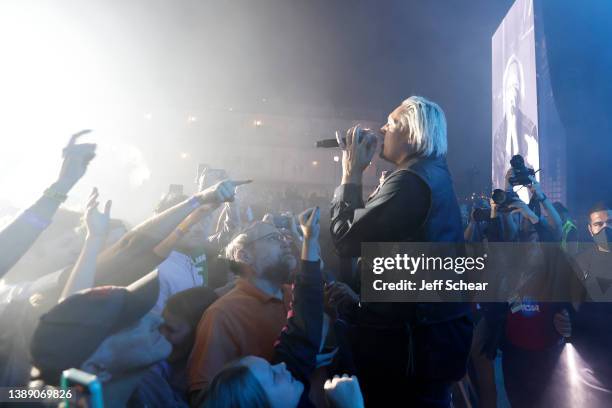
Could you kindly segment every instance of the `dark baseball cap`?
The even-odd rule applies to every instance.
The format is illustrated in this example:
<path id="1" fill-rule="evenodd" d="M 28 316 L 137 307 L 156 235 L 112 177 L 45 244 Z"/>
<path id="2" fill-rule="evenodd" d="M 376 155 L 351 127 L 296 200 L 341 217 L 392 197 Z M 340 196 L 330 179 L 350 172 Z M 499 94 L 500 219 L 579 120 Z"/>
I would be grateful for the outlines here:
<path id="1" fill-rule="evenodd" d="M 106 338 L 136 323 L 151 310 L 157 301 L 159 293 L 159 279 L 155 270 L 127 287 L 103 286 L 84 290 L 66 298 L 41 317 L 31 340 L 30 348 L 33 365 L 37 367 L 43 380 L 50 384 L 58 384 L 62 370 L 70 368 L 79 368 L 96 350 Z"/>

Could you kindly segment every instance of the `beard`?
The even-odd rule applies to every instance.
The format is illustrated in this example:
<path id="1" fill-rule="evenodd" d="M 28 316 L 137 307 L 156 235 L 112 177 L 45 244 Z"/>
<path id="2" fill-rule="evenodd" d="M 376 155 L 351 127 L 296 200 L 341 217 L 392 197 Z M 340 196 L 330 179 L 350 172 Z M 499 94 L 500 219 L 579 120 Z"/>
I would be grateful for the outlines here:
<path id="1" fill-rule="evenodd" d="M 273 282 L 284 284 L 289 283 L 290 279 L 291 271 L 297 266 L 297 262 L 295 258 L 292 254 L 286 254 L 281 256 L 276 264 L 270 266 L 263 271 L 262 277 Z"/>

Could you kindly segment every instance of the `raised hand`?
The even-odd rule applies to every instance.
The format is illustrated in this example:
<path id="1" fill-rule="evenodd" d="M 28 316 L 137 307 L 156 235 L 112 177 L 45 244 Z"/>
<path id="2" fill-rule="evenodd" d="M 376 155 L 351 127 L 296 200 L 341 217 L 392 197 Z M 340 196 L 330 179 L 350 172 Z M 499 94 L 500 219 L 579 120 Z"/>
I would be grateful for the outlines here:
<path id="1" fill-rule="evenodd" d="M 85 143 L 77 144 L 77 139 L 82 136 L 91 132 L 91 130 L 83 130 L 71 136 L 68 144 L 63 150 L 63 161 L 59 176 L 55 187 L 60 190 L 59 192 L 65 194 L 83 177 L 91 160 L 95 157 L 96 144 L 90 143 Z"/>
<path id="2" fill-rule="evenodd" d="M 303 212 L 298 216 L 298 220 L 305 240 L 318 241 L 320 233 L 320 211 L 319 207 L 314 207 L 308 209 Z"/>
<path id="3" fill-rule="evenodd" d="M 497 217 L 498 213 L 498 205 L 492 198 L 489 199 L 489 204 L 491 209 L 490 218 L 493 219 Z"/>
<path id="4" fill-rule="evenodd" d="M 306 210 L 297 217 L 304 236 L 301 255 L 302 260 L 311 261 L 320 261 L 320 255 L 319 239 L 320 231 L 320 211 L 319 207 L 314 207 Z"/>
<path id="5" fill-rule="evenodd" d="M 236 192 L 236 187 L 253 182 L 250 180 L 236 180 L 236 181 L 227 179 L 217 183 L 196 194 L 199 198 L 202 204 L 214 204 L 219 205 L 225 202 L 233 202 Z"/>
<path id="6" fill-rule="evenodd" d="M 102 214 L 98 209 L 99 201 L 98 203 L 99 194 L 97 188 L 94 187 L 88 201 L 85 213 L 85 222 L 87 230 L 87 235 L 90 237 L 98 237 L 105 238 L 108 231 L 110 219 L 110 213 L 112 201 L 108 200 L 105 204 L 104 211 Z"/>
<path id="7" fill-rule="evenodd" d="M 203 191 L 214 183 L 221 181 L 228 178 L 227 172 L 222 169 L 213 169 L 206 167 L 198 176 L 197 182 L 198 186 L 198 191 Z"/>
<path id="8" fill-rule="evenodd" d="M 513 168 L 509 168 L 505 174 L 504 179 L 504 190 L 506 191 L 510 191 L 512 190 L 512 186 L 510 182 L 510 178 L 514 176 L 514 170 Z"/>
<path id="9" fill-rule="evenodd" d="M 346 373 L 342 377 L 334 376 L 332 380 L 328 379 L 324 385 L 324 390 L 328 400 L 334 408 L 364 408 L 364 402 L 357 377 L 353 376 L 349 377 Z"/>
<path id="10" fill-rule="evenodd" d="M 565 308 L 562 311 L 555 314 L 553 318 L 553 324 L 557 332 L 562 336 L 566 338 L 571 337 L 572 327 L 570 317 L 568 312 Z"/>
<path id="11" fill-rule="evenodd" d="M 532 182 L 531 183 L 528 187 L 531 193 L 537 200 L 542 201 L 546 197 L 544 193 L 540 183 L 536 180 L 535 176 L 530 175 L 528 179 Z"/>

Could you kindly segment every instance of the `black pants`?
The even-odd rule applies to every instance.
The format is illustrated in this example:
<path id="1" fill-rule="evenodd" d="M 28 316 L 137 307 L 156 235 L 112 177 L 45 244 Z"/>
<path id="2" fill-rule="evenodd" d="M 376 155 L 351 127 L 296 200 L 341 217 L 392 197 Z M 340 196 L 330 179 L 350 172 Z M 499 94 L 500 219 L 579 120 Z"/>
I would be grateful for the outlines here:
<path id="1" fill-rule="evenodd" d="M 465 374 L 470 348 L 473 328 L 471 319 L 465 317 L 446 322 L 423 326 L 417 326 L 411 329 L 358 326 L 354 328 L 352 339 L 353 353 L 360 383 L 367 407 L 449 407 L 451 400 L 451 388 L 453 383 L 461 379 Z"/>
<path id="2" fill-rule="evenodd" d="M 557 368 L 562 348 L 558 346 L 548 350 L 532 351 L 522 349 L 506 344 L 503 349 L 502 363 L 505 389 L 511 406 L 524 408 L 537 407 L 560 406 L 550 401 L 549 389 L 554 379 L 554 374 Z"/>

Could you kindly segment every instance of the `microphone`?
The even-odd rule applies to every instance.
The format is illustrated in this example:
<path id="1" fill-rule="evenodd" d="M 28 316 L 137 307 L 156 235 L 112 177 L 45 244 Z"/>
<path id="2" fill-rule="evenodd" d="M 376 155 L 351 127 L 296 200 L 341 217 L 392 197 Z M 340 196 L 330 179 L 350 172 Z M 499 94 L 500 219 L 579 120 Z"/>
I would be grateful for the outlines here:
<path id="1" fill-rule="evenodd" d="M 315 147 L 320 148 L 335 148 L 340 147 L 337 138 L 332 139 L 323 139 L 315 142 Z M 361 129 L 357 126 L 357 143 L 361 143 L 363 137 L 369 137 L 368 144 L 376 141 L 374 136 L 370 129 Z M 346 137 L 342 136 L 341 139 L 345 145 L 346 142 Z M 336 136 L 340 133 L 336 130 Z M 339 132 L 342 134 L 346 134 L 346 132 Z"/>
<path id="2" fill-rule="evenodd" d="M 315 142 L 315 147 L 320 148 L 335 148 L 339 147 L 339 145 L 337 139 L 323 139 Z"/>

